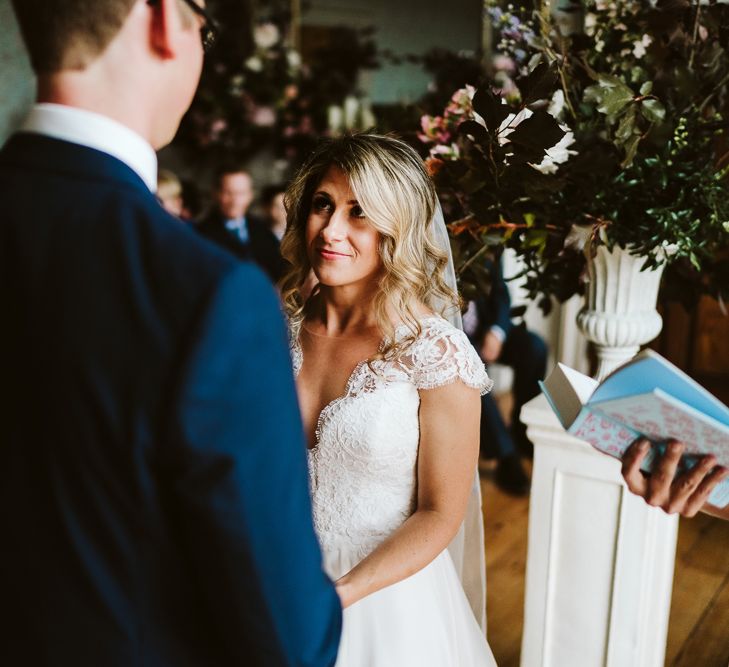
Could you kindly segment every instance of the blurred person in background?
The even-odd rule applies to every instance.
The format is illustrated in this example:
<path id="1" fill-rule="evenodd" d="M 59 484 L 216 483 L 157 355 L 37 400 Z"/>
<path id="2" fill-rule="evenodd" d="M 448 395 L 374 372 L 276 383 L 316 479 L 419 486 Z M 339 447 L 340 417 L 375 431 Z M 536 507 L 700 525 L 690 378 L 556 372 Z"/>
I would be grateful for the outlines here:
<path id="1" fill-rule="evenodd" d="M 546 370 L 547 352 L 545 342 L 522 324 L 516 325 L 511 321 L 511 301 L 508 288 L 503 277 L 500 260 L 486 261 L 486 267 L 491 277 L 491 287 L 488 293 L 469 303 L 463 318 L 464 330 L 486 364 L 499 363 L 510 367 L 514 370 L 513 397 L 510 425 L 506 424 L 492 395 L 488 394 L 482 396 L 481 429 L 481 458 L 497 460 L 493 481 L 505 492 L 518 496 L 524 496 L 529 492 L 530 482 L 521 461 L 521 456 L 532 457 L 533 447 L 526 434 L 526 428 L 519 417 L 522 406 L 539 393 L 538 381 L 543 379 Z"/>
<path id="2" fill-rule="evenodd" d="M 249 214 L 249 209 L 254 197 L 253 181 L 249 173 L 243 168 L 236 165 L 220 168 L 215 175 L 212 210 L 197 224 L 197 232 L 225 249 L 240 259 L 252 259 L 266 272 L 274 283 L 278 282 L 284 271 L 285 264 L 279 250 L 279 241 L 265 222 Z"/>
<path id="3" fill-rule="evenodd" d="M 183 219 L 183 208 L 182 185 L 180 180 L 175 173 L 167 169 L 160 169 L 158 172 L 157 185 L 157 196 L 164 209 L 174 216 Z"/>
<path id="4" fill-rule="evenodd" d="M 284 195 L 286 190 L 286 186 L 281 184 L 273 184 L 263 189 L 261 199 L 261 203 L 270 229 L 280 242 L 286 230 L 287 220 L 287 215 L 284 200 Z"/>

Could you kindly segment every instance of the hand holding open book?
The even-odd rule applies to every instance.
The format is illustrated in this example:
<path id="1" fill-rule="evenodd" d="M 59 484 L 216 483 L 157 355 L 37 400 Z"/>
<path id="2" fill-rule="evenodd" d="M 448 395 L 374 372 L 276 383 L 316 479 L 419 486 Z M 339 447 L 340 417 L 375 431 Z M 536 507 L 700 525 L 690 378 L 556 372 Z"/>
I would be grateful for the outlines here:
<path id="1" fill-rule="evenodd" d="M 682 463 L 685 445 L 678 441 L 670 442 L 665 451 L 654 463 L 650 475 L 645 475 L 641 469 L 645 458 L 650 452 L 650 441 L 642 437 L 628 448 L 623 458 L 622 472 L 629 489 L 634 493 L 646 499 L 649 504 L 663 509 L 668 513 L 678 513 L 686 517 L 692 517 L 701 510 L 722 518 L 729 520 L 729 504 L 723 509 L 707 503 L 715 488 L 729 478 L 729 468 L 717 466 L 715 457 L 711 454 L 699 458 L 694 467 L 687 469 Z"/>
<path id="2" fill-rule="evenodd" d="M 656 458 L 661 457 L 659 477 L 671 468 L 676 445 L 663 455 L 670 439 L 683 442 L 676 466 L 672 467 L 676 484 L 685 483 L 689 471 L 696 466 L 715 465 L 729 467 L 729 409 L 694 381 L 654 351 L 645 350 L 600 383 L 559 363 L 541 387 L 553 409 L 568 432 L 588 442 L 601 451 L 622 459 L 631 444 L 643 436 L 655 445 L 641 457 L 637 446 L 631 450 L 631 457 L 640 459 L 640 468 L 651 473 Z M 709 504 L 722 508 L 729 505 L 729 479 L 718 480 L 724 472 L 717 468 L 712 477 L 713 487 L 708 497 Z M 653 496 L 650 482 L 641 495 Z M 703 468 L 698 468 L 689 476 L 692 480 L 698 477 Z M 633 476 L 634 486 L 626 476 L 632 490 L 638 490 L 637 479 Z M 710 453 L 714 459 L 701 459 Z M 671 466 L 665 467 L 666 459 Z"/>

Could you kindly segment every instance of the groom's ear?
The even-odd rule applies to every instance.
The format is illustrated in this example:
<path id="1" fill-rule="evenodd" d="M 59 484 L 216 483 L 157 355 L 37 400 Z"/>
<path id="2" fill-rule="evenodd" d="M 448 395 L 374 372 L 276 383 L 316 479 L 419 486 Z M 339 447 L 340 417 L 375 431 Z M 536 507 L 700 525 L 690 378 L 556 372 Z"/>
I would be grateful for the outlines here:
<path id="1" fill-rule="evenodd" d="M 186 28 L 180 5 L 178 0 L 146 0 L 150 13 L 150 43 L 153 50 L 163 59 L 171 59 L 175 57 L 181 47 L 180 40 L 182 33 Z"/>

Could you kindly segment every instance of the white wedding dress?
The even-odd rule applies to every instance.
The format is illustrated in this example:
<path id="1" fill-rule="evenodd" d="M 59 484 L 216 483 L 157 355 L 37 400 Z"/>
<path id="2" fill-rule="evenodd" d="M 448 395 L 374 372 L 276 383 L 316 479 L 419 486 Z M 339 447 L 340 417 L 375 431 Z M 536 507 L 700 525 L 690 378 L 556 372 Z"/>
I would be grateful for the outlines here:
<path id="1" fill-rule="evenodd" d="M 416 467 L 419 439 L 419 390 L 433 389 L 459 380 L 484 392 L 492 387 L 483 365 L 464 333 L 437 315 L 421 319 L 422 332 L 403 358 L 393 361 L 362 362 L 354 369 L 343 395 L 324 407 L 318 420 L 315 446 L 309 453 L 309 469 L 315 527 L 321 544 L 326 571 L 334 581 L 345 574 L 401 526 L 414 511 L 416 503 Z M 346 609 L 337 667 L 489 667 L 496 664 L 483 633 L 471 609 L 447 548 L 422 570 L 404 580 L 372 594 Z M 292 331 L 292 356 L 296 375 L 303 364 L 303 355 L 296 331 Z M 408 331 L 402 326 L 394 334 L 401 339 Z"/>

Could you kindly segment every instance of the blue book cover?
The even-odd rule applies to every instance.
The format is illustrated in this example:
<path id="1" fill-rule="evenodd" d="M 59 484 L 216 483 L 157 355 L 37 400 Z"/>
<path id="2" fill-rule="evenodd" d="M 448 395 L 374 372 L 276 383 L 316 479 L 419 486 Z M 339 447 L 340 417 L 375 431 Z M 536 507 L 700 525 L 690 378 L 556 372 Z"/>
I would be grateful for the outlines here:
<path id="1" fill-rule="evenodd" d="M 665 441 L 672 437 L 685 443 L 687 452 L 683 462 L 685 468 L 693 467 L 701 454 L 715 454 L 719 464 L 729 466 L 729 409 L 700 385 L 654 351 L 645 350 L 628 363 L 620 367 L 600 383 L 560 364 L 540 386 L 565 429 L 576 437 L 584 440 L 605 453 L 621 458 L 628 446 L 639 436 L 645 436 L 657 445 L 642 466 L 649 472 L 653 459 Z M 729 503 L 729 479 L 716 486 L 708 501 L 721 508 Z"/>

